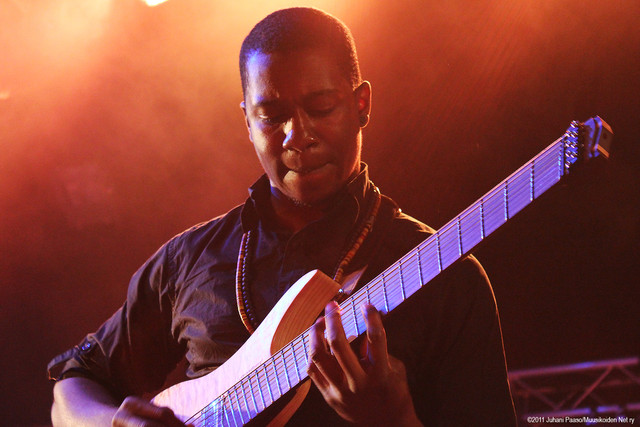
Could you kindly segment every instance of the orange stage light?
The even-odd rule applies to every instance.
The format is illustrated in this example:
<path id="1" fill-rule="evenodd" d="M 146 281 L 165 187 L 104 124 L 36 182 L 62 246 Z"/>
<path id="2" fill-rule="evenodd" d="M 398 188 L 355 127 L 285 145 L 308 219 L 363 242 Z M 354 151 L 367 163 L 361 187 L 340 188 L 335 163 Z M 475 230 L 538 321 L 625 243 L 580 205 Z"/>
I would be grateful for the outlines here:
<path id="1" fill-rule="evenodd" d="M 146 4 L 151 7 L 153 7 L 163 3 L 167 1 L 168 0 L 143 0 L 145 4 Z"/>

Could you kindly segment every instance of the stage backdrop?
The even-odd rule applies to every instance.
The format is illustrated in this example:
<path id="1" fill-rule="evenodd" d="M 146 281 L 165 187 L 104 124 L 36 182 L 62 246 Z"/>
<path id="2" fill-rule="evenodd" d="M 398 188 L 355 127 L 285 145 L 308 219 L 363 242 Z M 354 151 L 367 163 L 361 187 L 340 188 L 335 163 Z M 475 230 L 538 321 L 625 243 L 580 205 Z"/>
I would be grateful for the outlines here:
<path id="1" fill-rule="evenodd" d="M 2 371 L 0 425 L 47 425 L 51 395 L 44 368 L 50 358 L 79 342 L 83 335 L 96 329 L 123 301 L 129 276 L 165 240 L 195 223 L 220 215 L 246 198 L 246 188 L 261 174 L 239 108 L 241 96 L 236 57 L 243 38 L 258 19 L 293 2 L 173 0 L 152 8 L 137 0 L 61 0 L 46 2 L 13 0 L 0 2 L 0 340 Z M 638 292 L 639 214 L 640 3 L 636 1 L 427 1 L 417 0 L 346 2 L 328 1 L 301 2 L 320 7 L 342 18 L 352 28 L 359 50 L 363 75 L 374 86 L 371 124 L 364 130 L 364 157 L 375 183 L 410 214 L 438 228 L 563 133 L 571 120 L 600 115 L 614 128 L 615 144 L 610 162 L 587 167 L 519 215 L 475 252 L 492 280 L 501 315 L 508 362 L 511 369 L 639 355 Z"/>

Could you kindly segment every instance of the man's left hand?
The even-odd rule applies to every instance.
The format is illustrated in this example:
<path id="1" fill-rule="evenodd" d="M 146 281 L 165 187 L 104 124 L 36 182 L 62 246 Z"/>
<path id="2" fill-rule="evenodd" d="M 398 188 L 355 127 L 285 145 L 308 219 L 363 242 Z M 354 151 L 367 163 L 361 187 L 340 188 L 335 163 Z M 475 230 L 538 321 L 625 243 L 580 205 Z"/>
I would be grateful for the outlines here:
<path id="1" fill-rule="evenodd" d="M 372 305 L 368 304 L 363 307 L 363 311 L 367 328 L 366 341 L 366 348 L 359 359 L 347 340 L 341 321 L 338 303 L 331 301 L 325 308 L 325 317 L 318 319 L 311 329 L 309 375 L 329 405 L 343 418 L 355 424 L 372 426 L 381 425 L 416 426 L 421 424 L 416 415 L 408 386 L 404 364 L 399 360 L 388 354 L 386 335 L 380 314 Z"/>

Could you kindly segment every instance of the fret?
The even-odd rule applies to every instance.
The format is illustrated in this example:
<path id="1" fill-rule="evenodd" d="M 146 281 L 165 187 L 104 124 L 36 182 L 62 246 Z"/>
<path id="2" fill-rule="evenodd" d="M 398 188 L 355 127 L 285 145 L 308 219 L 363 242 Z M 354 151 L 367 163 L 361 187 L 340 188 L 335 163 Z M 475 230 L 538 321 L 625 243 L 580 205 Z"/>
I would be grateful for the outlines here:
<path id="1" fill-rule="evenodd" d="M 437 249 L 435 243 L 435 234 L 424 243 L 422 247 L 424 248 L 421 266 L 423 274 L 422 275 L 424 283 L 427 283 L 435 277 L 439 272 L 439 266 L 437 260 Z"/>
<path id="2" fill-rule="evenodd" d="M 438 264 L 438 272 L 441 272 L 443 268 L 442 267 L 441 249 L 440 246 L 439 234 L 437 231 L 435 235 L 436 241 L 436 249 Z"/>
<path id="3" fill-rule="evenodd" d="M 461 255 L 467 252 L 476 245 L 482 241 L 482 216 L 481 212 L 482 208 L 482 204 L 477 204 L 467 210 L 464 214 L 460 216 L 461 253 Z"/>
<path id="4" fill-rule="evenodd" d="M 349 299 L 350 303 L 350 307 L 353 323 L 354 321 L 355 331 L 355 335 L 356 337 L 360 335 L 360 332 L 357 319 L 357 315 L 354 301 L 353 297 Z"/>
<path id="5" fill-rule="evenodd" d="M 369 283 L 366 287 L 369 302 L 377 308 L 378 310 L 383 311 L 384 303 L 384 285 L 381 278 L 378 277 Z"/>
<path id="6" fill-rule="evenodd" d="M 287 391 L 288 389 L 289 391 L 292 387 L 292 386 L 289 375 L 288 369 L 286 365 L 286 360 L 284 355 L 284 351 L 281 350 L 279 353 L 281 357 L 284 370 L 285 377 L 288 387 Z"/>
<path id="7" fill-rule="evenodd" d="M 241 402 L 237 394 L 237 390 L 234 385 L 233 389 L 235 396 L 236 403 L 235 406 L 232 402 L 231 408 L 233 409 L 233 414 L 236 419 L 236 421 L 239 416 L 240 421 L 240 425 L 244 425 L 246 423 L 243 418 L 244 418 L 242 412 Z M 232 394 L 231 397 L 233 396 Z"/>
<path id="8" fill-rule="evenodd" d="M 236 392 L 236 396 L 235 397 L 236 402 L 234 405 L 233 400 L 233 395 L 231 394 L 229 395 L 230 399 L 230 408 L 232 412 L 231 413 L 234 419 L 234 423 L 237 425 L 243 426 L 245 423 L 242 416 L 240 402 L 237 396 L 237 390 L 234 389 L 234 392 Z M 239 419 L 239 424 L 238 421 L 238 417 Z"/>
<path id="9" fill-rule="evenodd" d="M 382 289 L 383 293 L 384 301 L 385 314 L 389 312 L 389 304 L 388 300 L 387 291 L 385 280 L 385 276 L 383 272 L 382 277 Z"/>
<path id="10" fill-rule="evenodd" d="M 504 208 L 504 217 L 505 223 L 509 218 L 508 195 L 508 185 L 509 183 L 508 178 L 505 182 L 503 190 Z"/>
<path id="11" fill-rule="evenodd" d="M 266 407 L 258 379 L 257 374 L 257 370 L 254 370 L 247 376 L 249 388 L 254 406 L 256 409 L 256 415 L 265 409 Z"/>
<path id="12" fill-rule="evenodd" d="M 193 421 L 204 422 L 205 424 L 209 423 L 212 418 L 214 422 L 219 423 L 218 421 L 222 413 L 220 407 L 223 403 L 219 400 L 224 396 L 220 396 L 214 400 L 205 407 L 197 414 L 192 417 L 187 421 Z"/>
<path id="13" fill-rule="evenodd" d="M 200 411 L 189 419 L 188 421 L 195 421 L 207 423 L 210 419 L 218 414 L 218 408 L 219 404 L 218 404 L 220 397 L 219 397 L 213 401 L 206 406 Z M 213 420 L 217 422 L 217 417 Z"/>
<path id="14" fill-rule="evenodd" d="M 241 394 L 239 398 L 239 404 L 241 412 L 250 421 L 252 417 L 251 413 L 251 409 L 249 405 L 250 402 L 245 393 L 244 386 L 244 379 L 243 379 L 235 386 L 240 388 L 240 390 Z M 245 410 L 241 409 L 244 403 L 244 406 Z"/>
<path id="15" fill-rule="evenodd" d="M 421 288 L 420 277 L 420 270 L 421 268 L 417 254 L 415 252 L 417 248 L 414 249 L 397 262 L 399 274 L 399 278 L 405 291 L 403 293 L 406 300 L 417 291 Z"/>
<path id="16" fill-rule="evenodd" d="M 502 197 L 499 196 L 499 193 L 495 191 L 487 197 L 485 203 L 485 236 L 489 235 L 496 229 L 504 223 L 503 214 L 503 204 Z"/>
<path id="17" fill-rule="evenodd" d="M 303 345 L 305 361 L 307 368 L 309 367 L 309 361 L 308 354 L 309 356 L 308 350 L 306 345 L 307 333 L 306 333 L 302 335 L 302 345 Z"/>
<path id="18" fill-rule="evenodd" d="M 390 285 L 389 289 L 390 291 L 391 310 L 395 309 L 399 305 L 405 300 L 405 289 L 402 283 L 399 278 L 397 269 L 390 271 L 396 274 L 390 275 Z"/>
<path id="19" fill-rule="evenodd" d="M 280 382 L 278 376 L 277 367 L 275 363 L 275 357 L 271 357 L 270 359 L 273 367 L 274 376 L 275 378 L 277 387 L 280 394 L 278 397 L 282 396 L 284 394 L 282 390 Z"/>
<path id="20" fill-rule="evenodd" d="M 254 374 L 250 374 L 247 379 L 247 384 L 249 388 L 249 392 L 251 396 L 251 400 L 256 411 L 254 415 L 255 416 L 263 410 L 265 409 L 265 406 L 263 405 L 261 410 L 257 403 L 259 403 L 257 399 L 256 400 L 255 386 L 254 388 L 255 379 L 253 375 Z M 252 382 L 253 379 L 253 383 Z"/>
<path id="21" fill-rule="evenodd" d="M 353 295 L 354 305 L 354 309 L 356 314 L 355 318 L 357 322 L 359 330 L 365 331 L 366 327 L 362 313 L 362 307 L 368 302 L 367 297 L 364 290 L 361 289 Z"/>
<path id="22" fill-rule="evenodd" d="M 249 402 L 246 395 L 244 393 L 244 389 L 242 386 L 242 381 L 234 386 L 234 389 L 236 393 L 236 397 L 238 400 L 238 406 L 240 413 L 245 415 L 249 415 L 249 421 L 251 418 L 251 411 L 249 408 Z M 242 407 L 244 402 L 245 411 Z M 240 388 L 240 393 L 238 393 L 238 388 Z M 242 417 L 244 422 L 247 423 L 244 421 L 244 417 Z"/>
<path id="23" fill-rule="evenodd" d="M 419 285 L 421 289 L 424 285 L 424 282 L 422 272 L 422 267 L 421 254 L 420 247 L 419 245 L 416 249 L 416 256 L 418 267 L 418 271 Z"/>
<path id="24" fill-rule="evenodd" d="M 263 408 L 267 408 L 268 405 L 267 405 L 262 388 L 262 385 L 260 380 L 259 369 L 263 366 L 259 366 L 254 372 L 255 372 L 255 378 L 257 383 L 257 387 L 259 391 L 260 400 L 261 400 Z"/>
<path id="25" fill-rule="evenodd" d="M 187 421 L 192 421 L 192 420 L 206 423 L 209 418 L 211 413 L 216 413 L 217 402 L 220 397 L 219 397 L 213 401 L 206 406 L 196 414 Z"/>
<path id="26" fill-rule="evenodd" d="M 371 304 L 370 293 L 370 285 L 369 287 L 368 285 L 364 287 L 366 295 L 366 299 L 367 303 Z"/>
<path id="27" fill-rule="evenodd" d="M 306 340 L 306 333 L 305 333 L 299 337 L 299 350 L 301 357 L 300 366 L 302 374 L 302 379 L 306 378 L 306 372 L 309 365 L 308 352 L 305 340 Z"/>
<path id="28" fill-rule="evenodd" d="M 510 185 L 509 202 L 509 215 L 512 217 L 528 205 L 531 201 L 530 197 L 531 191 L 530 187 L 529 170 L 526 168 L 515 173 Z"/>
<path id="29" fill-rule="evenodd" d="M 556 175 L 558 179 L 563 175 L 565 160 L 566 162 L 566 147 L 564 143 L 560 143 L 558 149 L 559 147 L 559 154 L 557 158 L 557 164 Z"/>
<path id="30" fill-rule="evenodd" d="M 247 422 L 244 420 L 243 413 L 241 403 L 241 402 L 238 396 L 237 389 L 237 385 L 233 387 L 233 389 L 237 403 L 237 411 L 234 411 L 234 415 L 236 412 L 240 416 L 241 424 L 243 425 Z"/>
<path id="31" fill-rule="evenodd" d="M 242 399 L 244 403 L 247 410 L 247 414 L 249 418 L 249 420 L 252 418 L 251 409 L 249 405 L 250 401 L 247 397 L 247 393 L 246 395 L 244 384 L 245 384 L 244 378 L 243 380 L 241 380 L 239 384 L 242 394 Z"/>
<path id="32" fill-rule="evenodd" d="M 461 223 L 460 216 L 458 216 L 456 221 L 457 227 L 458 236 L 459 250 L 459 256 L 462 256 L 463 253 L 462 238 Z"/>
<path id="33" fill-rule="evenodd" d="M 253 394 L 251 391 L 250 383 L 247 377 L 240 381 L 240 385 L 242 392 L 243 399 L 247 410 L 247 414 L 250 420 L 254 417 L 259 413 Z M 246 386 L 248 386 L 250 390 L 246 391 Z"/>
<path id="34" fill-rule="evenodd" d="M 275 401 L 273 393 L 271 387 L 271 383 L 269 379 L 268 374 L 267 368 L 265 364 L 262 364 L 261 366 L 264 372 L 269 397 L 271 400 L 271 404 Z"/>
<path id="35" fill-rule="evenodd" d="M 481 199 L 480 204 L 480 210 L 481 230 L 481 239 L 484 239 L 486 234 L 485 233 L 485 224 L 484 203 L 484 199 Z"/>
<path id="36" fill-rule="evenodd" d="M 398 263 L 398 268 L 400 279 L 399 277 L 400 285 L 401 297 L 402 301 L 406 301 L 406 296 L 402 267 L 402 261 L 401 259 Z"/>
<path id="37" fill-rule="evenodd" d="M 229 417 L 230 410 L 228 405 L 230 405 L 229 396 L 228 392 L 226 392 L 221 395 L 208 406 L 205 410 L 204 419 L 205 425 L 210 425 L 210 415 L 212 412 L 215 416 L 214 418 L 216 426 L 218 424 L 225 425 L 224 420 L 226 420 L 226 423 L 229 427 L 237 425 L 234 419 L 233 425 Z"/>
<path id="38" fill-rule="evenodd" d="M 227 391 L 228 396 L 229 410 L 232 417 L 233 417 L 234 422 L 237 426 L 237 412 L 238 412 L 233 401 L 233 396 L 232 392 L 233 388 Z M 240 422 L 240 426 L 244 423 Z"/>
<path id="39" fill-rule="evenodd" d="M 564 170 L 564 166 L 566 163 L 567 158 L 566 153 L 566 146 L 563 141 L 560 145 L 560 150 L 561 154 L 558 158 L 559 174 L 561 176 Z"/>
<path id="40" fill-rule="evenodd" d="M 440 231 L 438 233 L 438 241 L 440 245 L 439 249 L 440 261 L 440 266 L 441 270 L 445 269 L 459 258 L 458 251 L 458 234 L 453 223 L 449 223 Z"/>
<path id="41" fill-rule="evenodd" d="M 561 154 L 559 151 L 560 147 L 556 146 L 545 154 L 537 165 L 536 170 L 536 186 L 535 197 L 537 198 L 559 180 L 561 176 Z"/>
<path id="42" fill-rule="evenodd" d="M 532 201 L 534 200 L 535 190 L 535 178 L 534 163 L 535 159 L 530 162 L 529 173 L 530 191 L 529 200 Z"/>
<path id="43" fill-rule="evenodd" d="M 545 190 L 545 181 L 548 181 L 549 177 L 549 171 L 552 175 L 555 168 L 555 159 L 548 156 L 542 156 L 538 162 L 534 164 L 534 180 L 535 178 L 534 198 L 539 197 Z"/>
<path id="44" fill-rule="evenodd" d="M 299 368 L 297 359 L 295 351 L 295 346 L 296 340 L 293 340 L 290 345 L 292 356 L 294 364 L 296 376 L 297 380 L 296 383 L 299 383 L 301 380 Z"/>
<path id="45" fill-rule="evenodd" d="M 302 380 L 306 377 L 307 361 L 306 348 L 304 344 L 304 335 L 301 335 L 296 338 L 295 343 L 297 347 L 296 352 L 295 350 L 296 358 L 295 356 L 297 366 L 298 366 L 300 374 L 299 379 Z"/>
<path id="46" fill-rule="evenodd" d="M 227 421 L 227 423 L 230 427 L 231 426 L 231 422 L 229 420 L 229 415 L 227 409 L 226 403 L 229 402 L 230 405 L 230 403 L 229 399 L 225 399 L 223 400 L 222 409 L 223 413 Z M 236 426 L 237 426 L 237 424 L 235 420 L 235 418 L 233 418 L 233 425 Z"/>

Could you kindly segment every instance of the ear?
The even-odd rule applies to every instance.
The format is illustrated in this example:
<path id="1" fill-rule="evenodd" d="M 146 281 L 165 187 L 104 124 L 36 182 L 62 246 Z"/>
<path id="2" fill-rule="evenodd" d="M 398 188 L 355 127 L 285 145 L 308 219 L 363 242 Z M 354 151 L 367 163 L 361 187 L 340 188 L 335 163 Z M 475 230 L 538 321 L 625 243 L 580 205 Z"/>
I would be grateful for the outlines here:
<path id="1" fill-rule="evenodd" d="M 355 97 L 357 104 L 358 114 L 360 119 L 360 123 L 361 127 L 365 127 L 369 121 L 369 117 L 371 110 L 371 83 L 365 80 L 354 90 Z"/>
<path id="2" fill-rule="evenodd" d="M 246 124 L 249 135 L 249 139 L 253 142 L 251 127 L 247 114 L 245 101 L 240 102 L 240 108 L 242 109 L 245 120 L 245 124 Z"/>

